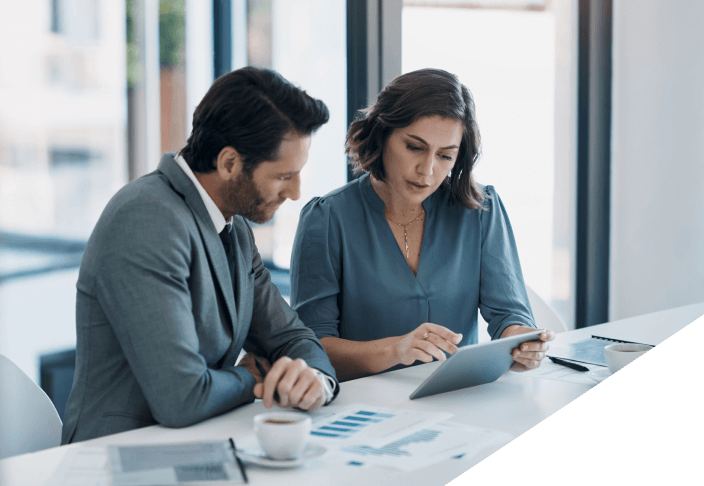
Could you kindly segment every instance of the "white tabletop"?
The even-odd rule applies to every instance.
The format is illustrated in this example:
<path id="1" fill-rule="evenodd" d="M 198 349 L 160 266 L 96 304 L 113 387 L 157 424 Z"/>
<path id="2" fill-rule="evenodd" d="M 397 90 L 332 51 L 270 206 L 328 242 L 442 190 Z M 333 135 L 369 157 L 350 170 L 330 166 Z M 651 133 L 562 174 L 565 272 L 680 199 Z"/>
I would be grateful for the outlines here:
<path id="1" fill-rule="evenodd" d="M 344 383 L 337 399 L 329 407 L 339 408 L 355 403 L 410 410 L 442 411 L 454 414 L 450 421 L 503 431 L 518 436 L 584 393 L 590 386 L 531 377 L 512 372 L 507 373 L 494 383 L 411 401 L 407 396 L 440 364 L 436 362 Z M 259 401 L 182 430 L 154 426 L 30 454 L 18 456 L 0 461 L 0 484 L 4 486 L 21 485 L 44 485 L 66 452 L 72 448 L 103 445 L 166 443 L 205 440 L 224 440 L 231 436 L 236 440 L 252 434 L 252 418 L 265 410 Z M 284 483 L 288 485 L 331 484 L 363 484 L 444 485 L 495 451 L 489 447 L 476 456 L 448 460 L 420 470 L 408 473 L 379 468 L 357 468 L 320 459 L 296 470 L 272 470 L 249 466 L 247 471 L 251 484 L 272 485 Z M 557 342 L 568 342 L 584 338 L 592 334 L 651 344 L 658 344 L 704 314 L 703 303 L 609 323 L 558 335 Z"/>

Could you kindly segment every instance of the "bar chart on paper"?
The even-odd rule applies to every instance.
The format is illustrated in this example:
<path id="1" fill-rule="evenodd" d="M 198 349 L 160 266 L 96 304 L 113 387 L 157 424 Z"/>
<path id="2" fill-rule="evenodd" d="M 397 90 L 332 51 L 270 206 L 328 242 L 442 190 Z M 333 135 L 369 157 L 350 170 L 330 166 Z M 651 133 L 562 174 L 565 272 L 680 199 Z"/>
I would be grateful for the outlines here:
<path id="1" fill-rule="evenodd" d="M 395 414 L 375 412 L 364 410 L 359 410 L 332 421 L 324 425 L 322 425 L 311 431 L 311 435 L 318 437 L 346 439 L 361 431 L 367 426 L 380 423 L 385 420 L 394 418 Z"/>
<path id="2" fill-rule="evenodd" d="M 396 438 L 413 432 L 427 425 L 449 418 L 452 414 L 379 408 L 358 404 L 320 414 L 314 418 L 311 433 L 311 438 L 329 445 L 345 446 L 355 444 L 372 445 L 383 442 L 388 442 Z"/>

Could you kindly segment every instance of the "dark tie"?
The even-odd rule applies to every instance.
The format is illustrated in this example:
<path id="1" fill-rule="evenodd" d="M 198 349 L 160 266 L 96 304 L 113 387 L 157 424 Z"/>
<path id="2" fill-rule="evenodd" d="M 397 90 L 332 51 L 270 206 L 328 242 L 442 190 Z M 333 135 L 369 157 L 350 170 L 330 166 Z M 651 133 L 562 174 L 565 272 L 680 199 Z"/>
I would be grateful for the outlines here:
<path id="1" fill-rule="evenodd" d="M 235 264 L 234 261 L 234 249 L 232 241 L 232 237 L 230 233 L 231 225 L 227 224 L 223 230 L 219 234 L 221 241 L 223 245 L 226 257 L 227 260 L 233 288 L 234 291 L 235 287 L 234 279 L 235 275 L 234 268 Z"/>

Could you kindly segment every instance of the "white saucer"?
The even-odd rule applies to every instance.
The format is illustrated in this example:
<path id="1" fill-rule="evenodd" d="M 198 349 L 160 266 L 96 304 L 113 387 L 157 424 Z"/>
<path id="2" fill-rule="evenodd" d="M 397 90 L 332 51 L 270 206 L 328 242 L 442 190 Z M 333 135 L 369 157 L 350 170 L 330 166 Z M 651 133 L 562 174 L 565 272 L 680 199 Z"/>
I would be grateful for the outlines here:
<path id="1" fill-rule="evenodd" d="M 261 449 L 239 449 L 237 455 L 244 461 L 264 467 L 277 468 L 291 468 L 300 466 L 321 456 L 328 450 L 324 447 L 316 444 L 308 444 L 299 457 L 295 459 L 285 460 L 276 460 L 269 458 Z"/>
<path id="2" fill-rule="evenodd" d="M 609 368 L 600 368 L 602 369 L 598 369 L 590 371 L 588 375 L 590 378 L 599 383 L 608 378 L 611 374 L 608 369 Z"/>

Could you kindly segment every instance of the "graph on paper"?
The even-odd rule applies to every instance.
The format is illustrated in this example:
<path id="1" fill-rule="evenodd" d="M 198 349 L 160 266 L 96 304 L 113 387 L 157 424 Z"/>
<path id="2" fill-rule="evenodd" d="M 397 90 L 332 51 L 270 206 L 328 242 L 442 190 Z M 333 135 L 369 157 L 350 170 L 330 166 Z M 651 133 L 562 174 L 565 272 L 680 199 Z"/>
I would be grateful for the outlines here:
<path id="1" fill-rule="evenodd" d="M 355 444 L 374 445 L 381 442 L 389 442 L 401 436 L 406 435 L 436 422 L 449 418 L 452 414 L 442 413 L 388 409 L 363 405 L 354 405 L 320 414 L 314 418 L 311 433 L 311 438 L 329 445 L 336 445 L 343 446 Z"/>
<path id="2" fill-rule="evenodd" d="M 320 426 L 311 431 L 311 435 L 318 437 L 345 439 L 361 431 L 366 427 L 370 425 L 378 424 L 386 420 L 394 418 L 395 414 L 375 412 L 364 410 L 359 410 L 353 413 L 346 414 L 339 419 Z"/>
<path id="3" fill-rule="evenodd" d="M 449 459 L 455 458 L 472 457 L 491 444 L 498 444 L 503 445 L 512 439 L 511 435 L 505 433 L 461 424 L 442 422 L 420 429 L 389 442 L 375 445 L 359 444 L 344 447 L 340 450 L 347 465 L 359 467 L 370 466 L 390 467 L 406 471 L 410 471 Z"/>
<path id="4" fill-rule="evenodd" d="M 383 455 L 398 456 L 412 456 L 411 452 L 404 449 L 408 446 L 415 443 L 423 443 L 432 442 L 440 435 L 440 431 L 434 430 L 422 429 L 422 430 L 378 448 L 367 446 L 353 446 L 343 449 L 343 451 L 361 455 L 363 456 L 370 455 L 385 456 Z"/>

